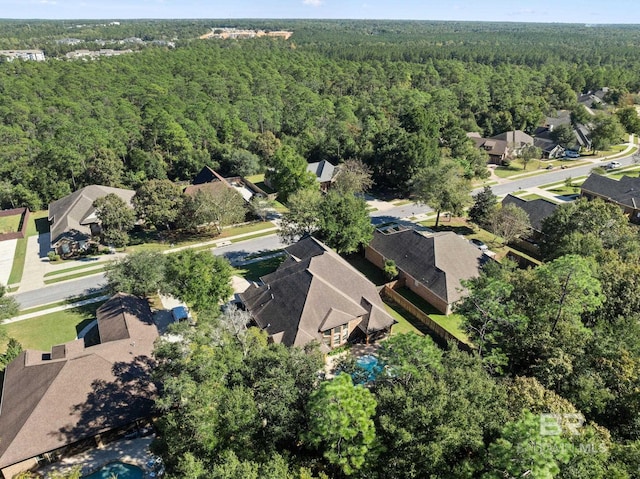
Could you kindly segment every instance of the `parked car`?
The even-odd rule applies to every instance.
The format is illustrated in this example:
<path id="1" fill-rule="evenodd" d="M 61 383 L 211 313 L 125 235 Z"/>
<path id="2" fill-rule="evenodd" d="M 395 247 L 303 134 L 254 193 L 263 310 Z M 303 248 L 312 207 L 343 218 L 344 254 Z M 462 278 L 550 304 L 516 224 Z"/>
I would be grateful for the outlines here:
<path id="1" fill-rule="evenodd" d="M 579 158 L 580 156 L 580 155 L 577 151 L 571 150 L 566 150 L 564 154 L 565 157 L 568 158 Z"/>
<path id="2" fill-rule="evenodd" d="M 470 242 L 479 249 L 484 252 L 484 251 L 488 251 L 488 247 L 485 243 L 478 239 L 474 238 L 475 239 L 471 239 Z"/>
<path id="3" fill-rule="evenodd" d="M 612 161 L 605 166 L 606 169 L 613 169 L 620 168 L 621 166 L 621 164 L 617 161 Z"/>

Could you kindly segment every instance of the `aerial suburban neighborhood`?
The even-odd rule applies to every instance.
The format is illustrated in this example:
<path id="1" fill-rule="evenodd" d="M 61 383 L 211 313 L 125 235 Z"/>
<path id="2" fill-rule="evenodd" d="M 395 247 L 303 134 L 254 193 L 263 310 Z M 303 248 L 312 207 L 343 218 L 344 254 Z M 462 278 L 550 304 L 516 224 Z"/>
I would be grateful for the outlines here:
<path id="1" fill-rule="evenodd" d="M 556 24 L 347 20 L 118 20 L 4 20 L 0 41 L 0 389 L 0 474 L 4 479 L 279 478 L 635 478 L 640 464 L 640 293 L 640 54 L 631 47 L 638 33 L 626 27 L 566 24 L 570 37 Z M 599 56 L 584 45 L 599 41 L 610 56 Z"/>

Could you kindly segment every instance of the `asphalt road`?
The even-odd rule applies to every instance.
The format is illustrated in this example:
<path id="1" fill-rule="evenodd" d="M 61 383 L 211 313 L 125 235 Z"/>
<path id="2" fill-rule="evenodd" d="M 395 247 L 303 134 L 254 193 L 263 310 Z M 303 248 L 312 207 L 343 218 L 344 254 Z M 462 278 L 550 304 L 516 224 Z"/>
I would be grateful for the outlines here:
<path id="1" fill-rule="evenodd" d="M 103 288 L 105 281 L 105 277 L 103 273 L 93 275 L 79 279 L 47 286 L 43 288 L 13 295 L 19 304 L 21 309 L 25 309 L 60 301 L 71 297 L 88 295 L 97 291 Z"/>
<path id="2" fill-rule="evenodd" d="M 20 305 L 20 309 L 25 309 L 60 301 L 72 297 L 88 295 L 102 289 L 105 284 L 105 277 L 103 273 L 52 285 L 36 290 L 13 295 Z M 226 257 L 231 262 L 236 264 L 249 254 L 284 248 L 285 244 L 281 242 L 278 236 L 274 234 L 231 244 L 232 245 L 212 249 L 214 254 Z"/>
<path id="3" fill-rule="evenodd" d="M 540 174 L 525 178 L 515 179 L 506 183 L 492 186 L 492 191 L 499 196 L 508 194 L 521 189 L 531 188 L 553 183 L 560 183 L 570 177 L 575 178 L 582 176 L 587 176 L 594 167 L 607 165 L 608 161 L 597 164 L 588 164 L 588 165 L 564 169 L 556 169 Z M 630 156 L 625 158 L 615 159 L 623 166 L 628 166 L 633 164 L 634 156 Z M 483 189 L 479 188 L 473 191 L 473 194 Z"/>
<path id="4" fill-rule="evenodd" d="M 86 295 L 101 289 L 105 282 L 104 274 L 99 274 L 71 281 L 45 287 L 41 289 L 13 295 L 20 305 L 21 309 L 29 308 L 63 300 L 70 297 Z M 522 189 L 530 188 L 552 183 L 559 183 L 570 177 L 574 178 L 588 175 L 592 169 L 599 165 L 593 164 L 565 169 L 557 169 L 529 177 L 510 181 L 503 184 L 491 186 L 493 191 L 497 196 L 504 195 Z M 232 263 L 237 264 L 250 254 L 284 248 L 286 244 L 282 243 L 277 235 L 273 234 L 236 243 L 226 246 L 212 249 L 214 254 L 224 256 Z M 431 212 L 431 207 L 411 203 L 401 206 L 395 207 L 385 211 L 377 211 L 371 212 L 371 220 L 374 225 Z M 634 156 L 617 159 L 621 166 L 627 166 L 633 164 Z M 479 192 L 482 188 L 477 188 L 473 193 Z M 603 167 L 607 162 L 602 162 Z"/>

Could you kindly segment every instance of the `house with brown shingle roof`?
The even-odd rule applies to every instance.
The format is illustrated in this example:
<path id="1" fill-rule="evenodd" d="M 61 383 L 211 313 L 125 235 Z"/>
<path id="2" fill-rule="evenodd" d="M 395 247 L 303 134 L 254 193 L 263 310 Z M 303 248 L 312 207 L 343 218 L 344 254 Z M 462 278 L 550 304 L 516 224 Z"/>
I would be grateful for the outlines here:
<path id="1" fill-rule="evenodd" d="M 624 176 L 618 180 L 594 173 L 593 172 L 581 186 L 581 196 L 585 197 L 591 200 L 598 198 L 611 203 L 618 205 L 633 223 L 640 223 L 640 178 L 636 177 Z"/>
<path id="2" fill-rule="evenodd" d="M 478 276 L 483 265 L 490 258 L 464 238 L 452 232 L 444 232 L 424 234 L 413 229 L 401 228 L 383 230 L 376 230 L 372 241 L 365 250 L 365 257 L 379 268 L 384 269 L 385 260 L 393 260 L 399 273 L 398 278 L 399 282 L 424 299 L 444 314 L 450 314 L 454 303 L 462 298 L 467 293 L 461 282 Z"/>
<path id="3" fill-rule="evenodd" d="M 65 455 L 66 451 L 98 446 L 106 435 L 152 415 L 156 389 L 150 379 L 153 346 L 158 334 L 147 301 L 133 296 L 120 293 L 112 297 L 99 308 L 96 312 L 100 344 L 89 346 L 81 339 L 55 346 L 49 351 L 25 350 L 7 366 L 2 384 L 0 403 L 0 470 L 6 479 L 22 471 L 35 468 L 42 463 Z"/>
<path id="4" fill-rule="evenodd" d="M 92 237 L 100 234 L 100 222 L 96 215 L 96 208 L 92 205 L 96 199 L 104 197 L 111 193 L 118 196 L 133 209 L 132 201 L 135 191 L 126 189 L 97 185 L 89 185 L 74 192 L 49 204 L 48 211 L 48 218 L 50 225 L 50 238 L 51 246 L 58 254 L 67 255 L 82 248 Z"/>
<path id="5" fill-rule="evenodd" d="M 288 257 L 275 272 L 261 278 L 262 286 L 253 285 L 239 296 L 242 302 L 260 328 L 266 331 L 272 341 L 290 346 L 302 347 L 311 341 L 318 341 L 324 353 L 349 341 L 361 340 L 372 341 L 388 334 L 395 321 L 387 312 L 375 286 L 335 252 L 313 237 L 306 237 L 285 249 Z"/>

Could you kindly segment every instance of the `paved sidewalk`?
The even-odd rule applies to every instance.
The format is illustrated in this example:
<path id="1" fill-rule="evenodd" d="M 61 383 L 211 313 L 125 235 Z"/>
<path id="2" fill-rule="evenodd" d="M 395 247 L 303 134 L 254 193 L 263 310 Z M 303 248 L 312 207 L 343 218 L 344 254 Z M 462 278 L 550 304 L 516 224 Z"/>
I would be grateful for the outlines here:
<path id="1" fill-rule="evenodd" d="M 3 324 L 7 324 L 16 322 L 48 314 L 78 307 L 85 305 L 107 300 L 111 296 L 107 295 L 95 297 L 68 304 L 56 306 L 50 308 L 37 311 L 16 316 L 3 321 Z"/>

